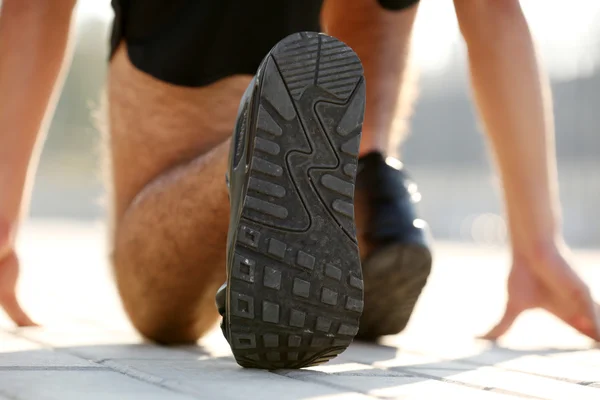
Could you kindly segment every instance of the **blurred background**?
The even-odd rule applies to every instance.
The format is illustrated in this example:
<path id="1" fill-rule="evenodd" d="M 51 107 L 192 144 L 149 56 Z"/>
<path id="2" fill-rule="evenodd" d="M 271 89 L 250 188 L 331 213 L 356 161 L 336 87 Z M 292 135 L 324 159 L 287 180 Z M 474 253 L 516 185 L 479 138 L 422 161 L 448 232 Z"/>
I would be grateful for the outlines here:
<path id="1" fill-rule="evenodd" d="M 427 0 L 422 2 L 414 39 L 414 57 L 420 71 L 420 94 L 411 126 L 411 134 L 402 150 L 402 158 L 420 188 L 423 198 L 420 207 L 422 215 L 430 224 L 436 239 L 473 242 L 483 245 L 500 246 L 506 241 L 506 228 L 503 220 L 499 187 L 487 157 L 487 150 L 476 119 L 469 92 L 465 48 L 459 33 L 451 0 Z M 523 5 L 537 41 L 543 62 L 552 80 L 554 95 L 561 194 L 566 238 L 571 245 L 579 247 L 600 247 L 600 179 L 597 174 L 600 168 L 600 1 L 572 0 L 568 2 L 553 0 L 540 1 L 524 0 Z M 31 210 L 33 219 L 75 219 L 81 221 L 101 220 L 106 212 L 100 168 L 100 135 L 95 126 L 93 115 L 97 109 L 106 74 L 109 33 L 112 16 L 109 0 L 79 0 L 76 25 L 76 50 L 70 72 L 46 144 L 38 171 Z"/>

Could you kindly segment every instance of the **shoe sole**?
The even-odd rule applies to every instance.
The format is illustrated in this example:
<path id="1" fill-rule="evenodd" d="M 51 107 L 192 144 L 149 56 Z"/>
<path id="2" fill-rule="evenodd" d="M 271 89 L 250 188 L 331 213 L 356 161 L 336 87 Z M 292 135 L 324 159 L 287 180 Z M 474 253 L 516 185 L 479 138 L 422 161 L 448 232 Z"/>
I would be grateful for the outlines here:
<path id="1" fill-rule="evenodd" d="M 432 258 L 430 251 L 425 247 L 416 245 L 394 244 L 377 250 L 363 262 L 363 270 L 365 285 L 365 306 L 360 323 L 360 328 L 356 338 L 363 340 L 373 340 L 385 335 L 397 334 L 405 328 L 412 314 L 417 301 L 426 283 L 431 270 Z"/>
<path id="2" fill-rule="evenodd" d="M 240 216 L 233 235 L 227 289 L 228 339 L 237 362 L 244 367 L 267 369 L 298 368 L 321 364 L 335 357 L 347 348 L 359 330 L 359 320 L 363 307 L 363 283 L 354 220 L 354 188 L 365 100 L 365 85 L 362 66 L 358 57 L 348 46 L 329 36 L 313 33 L 299 33 L 287 37 L 276 45 L 262 63 L 257 76 L 258 83 L 247 120 L 247 171 Z"/>

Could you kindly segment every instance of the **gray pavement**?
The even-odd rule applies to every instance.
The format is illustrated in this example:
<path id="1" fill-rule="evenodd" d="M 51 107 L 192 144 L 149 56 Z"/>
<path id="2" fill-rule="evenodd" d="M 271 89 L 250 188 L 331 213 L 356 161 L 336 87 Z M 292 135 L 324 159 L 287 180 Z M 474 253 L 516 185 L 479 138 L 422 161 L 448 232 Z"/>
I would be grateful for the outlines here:
<path id="1" fill-rule="evenodd" d="M 0 400 L 185 399 L 505 399 L 513 398 L 600 400 L 600 350 L 586 339 L 542 312 L 533 311 L 522 317 L 508 335 L 497 346 L 474 338 L 491 326 L 501 313 L 505 295 L 504 288 L 509 258 L 507 252 L 497 248 L 441 243 L 437 245 L 434 272 L 407 331 L 401 335 L 384 338 L 380 344 L 354 343 L 339 359 L 324 365 L 304 370 L 267 372 L 240 369 L 231 356 L 228 346 L 216 330 L 194 346 L 167 348 L 145 343 L 130 327 L 117 298 L 106 256 L 105 229 L 99 224 L 79 224 L 63 221 L 36 222 L 27 224 L 19 246 L 23 255 L 23 277 L 20 290 L 25 305 L 42 327 L 16 330 L 0 312 Z M 575 253 L 576 260 L 596 296 L 600 299 L 600 252 L 587 251 Z"/>

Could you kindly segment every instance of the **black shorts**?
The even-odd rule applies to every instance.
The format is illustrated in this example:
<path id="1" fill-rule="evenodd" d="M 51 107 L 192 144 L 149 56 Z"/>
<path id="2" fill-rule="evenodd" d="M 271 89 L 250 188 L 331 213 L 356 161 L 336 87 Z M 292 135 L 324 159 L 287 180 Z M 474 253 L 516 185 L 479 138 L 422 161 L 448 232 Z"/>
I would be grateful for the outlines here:
<path id="1" fill-rule="evenodd" d="M 221 78 L 236 74 L 254 74 L 264 55 L 282 38 L 299 31 L 320 31 L 319 22 L 320 12 L 323 0 L 112 0 L 115 16 L 111 41 L 111 57 L 120 42 L 125 40 L 131 62 L 137 68 L 163 81 L 182 86 L 201 86 L 209 84 Z M 380 4 L 387 9 L 400 10 L 415 4 L 420 0 L 379 0 Z"/>

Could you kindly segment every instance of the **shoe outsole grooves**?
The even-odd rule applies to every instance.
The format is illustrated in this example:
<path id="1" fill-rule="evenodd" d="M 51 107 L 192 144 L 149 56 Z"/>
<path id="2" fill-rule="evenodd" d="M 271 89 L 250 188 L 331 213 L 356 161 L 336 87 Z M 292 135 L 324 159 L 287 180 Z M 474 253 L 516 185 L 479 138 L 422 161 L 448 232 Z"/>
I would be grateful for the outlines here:
<path id="1" fill-rule="evenodd" d="M 420 294 L 426 283 L 431 270 L 432 257 L 428 248 L 416 245 L 393 244 L 377 250 L 363 262 L 363 270 L 365 285 L 365 308 L 360 321 L 360 328 L 356 338 L 363 340 L 374 340 L 382 336 L 399 333 L 406 327 Z"/>
<path id="2" fill-rule="evenodd" d="M 313 33 L 300 33 L 289 36 L 276 45 L 264 61 L 258 75 L 259 86 L 254 94 L 255 104 L 249 126 L 250 142 L 247 184 L 228 280 L 228 324 L 229 340 L 236 360 L 243 367 L 267 369 L 298 368 L 322 364 L 345 350 L 359 330 L 359 321 L 363 308 L 363 282 L 354 221 L 354 187 L 365 100 L 365 84 L 360 60 L 348 46 L 329 36 Z"/>

